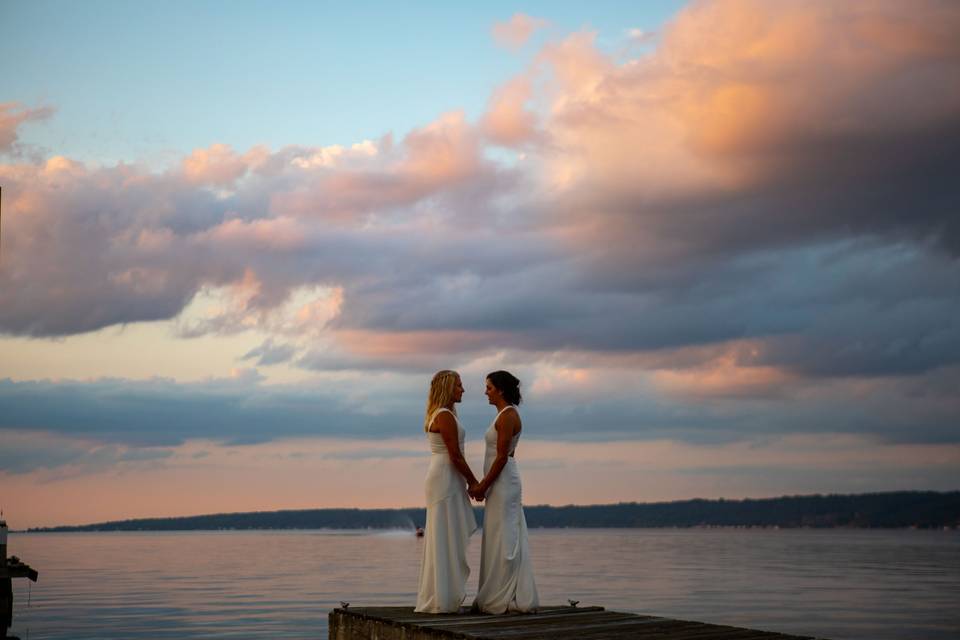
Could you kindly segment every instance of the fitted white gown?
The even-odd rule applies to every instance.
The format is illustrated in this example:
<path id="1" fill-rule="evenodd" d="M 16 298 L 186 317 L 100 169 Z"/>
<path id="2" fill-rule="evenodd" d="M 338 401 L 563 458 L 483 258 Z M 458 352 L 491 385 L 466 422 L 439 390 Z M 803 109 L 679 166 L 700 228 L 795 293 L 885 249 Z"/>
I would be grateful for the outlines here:
<path id="1" fill-rule="evenodd" d="M 457 612 L 466 595 L 466 584 L 470 571 L 466 556 L 469 538 L 478 528 L 467 491 L 466 481 L 451 461 L 441 433 L 426 432 L 432 454 L 425 482 L 426 504 L 426 524 L 417 600 L 415 612 L 448 613 Z M 465 431 L 452 411 L 457 425 L 460 451 L 463 452 Z M 449 409 L 441 408 L 434 413 L 430 421 L 431 425 L 438 414 Z"/>
<path id="2" fill-rule="evenodd" d="M 498 614 L 508 611 L 530 612 L 540 606 L 529 550 L 527 528 L 522 505 L 521 479 L 515 458 L 511 455 L 499 476 L 487 492 L 485 500 L 482 549 L 479 586 L 475 604 L 481 611 Z M 508 406 L 497 415 L 485 434 L 485 445 L 484 474 L 488 473 L 497 455 L 497 441 L 496 420 L 505 410 L 517 410 L 515 406 Z M 510 442 L 510 453 L 514 454 L 519 438 L 519 433 Z"/>

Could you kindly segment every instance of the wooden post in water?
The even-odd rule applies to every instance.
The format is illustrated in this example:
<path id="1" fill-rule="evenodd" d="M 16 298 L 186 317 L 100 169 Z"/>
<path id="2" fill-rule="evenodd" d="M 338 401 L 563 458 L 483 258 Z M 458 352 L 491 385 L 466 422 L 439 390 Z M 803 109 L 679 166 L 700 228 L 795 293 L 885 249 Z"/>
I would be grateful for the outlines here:
<path id="1" fill-rule="evenodd" d="M 12 578 L 25 577 L 34 582 L 38 580 L 38 572 L 19 560 L 16 556 L 7 557 L 7 541 L 8 529 L 0 511 L 0 638 L 7 638 L 7 631 L 12 624 L 13 604 Z"/>

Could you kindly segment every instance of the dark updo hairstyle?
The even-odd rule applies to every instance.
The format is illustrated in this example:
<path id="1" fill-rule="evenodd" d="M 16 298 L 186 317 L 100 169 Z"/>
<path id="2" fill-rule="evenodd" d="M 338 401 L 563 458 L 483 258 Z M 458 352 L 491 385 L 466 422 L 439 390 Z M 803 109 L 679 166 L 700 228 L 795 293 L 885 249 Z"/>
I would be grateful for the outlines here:
<path id="1" fill-rule="evenodd" d="M 499 370 L 488 374 L 486 377 L 496 389 L 500 391 L 504 399 L 509 403 L 513 405 L 519 405 L 522 401 L 521 393 L 519 388 L 520 384 L 520 380 L 507 371 Z"/>

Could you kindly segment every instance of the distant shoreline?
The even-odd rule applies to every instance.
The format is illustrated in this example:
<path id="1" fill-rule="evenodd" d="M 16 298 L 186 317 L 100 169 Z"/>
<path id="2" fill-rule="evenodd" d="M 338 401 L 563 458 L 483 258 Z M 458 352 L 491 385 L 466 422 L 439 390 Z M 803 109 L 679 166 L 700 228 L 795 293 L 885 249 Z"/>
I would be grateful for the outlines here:
<path id="1" fill-rule="evenodd" d="M 557 529 L 572 528 L 655 528 L 878 529 L 960 529 L 960 492 L 900 491 L 847 495 L 811 495 L 756 499 L 698 499 L 668 502 L 554 506 L 546 505 L 524 506 L 529 528 Z M 424 523 L 424 508 L 372 509 L 350 509 L 343 508 L 210 514 L 193 516 L 133 519 L 88 524 L 29 528 L 18 533 L 133 531 L 324 530 L 371 530 L 412 529 Z M 478 518 L 482 519 L 482 507 L 477 507 Z"/>
<path id="2" fill-rule="evenodd" d="M 600 527 L 528 526 L 530 531 L 597 530 L 758 530 L 781 531 L 908 531 L 945 532 L 960 531 L 960 525 L 937 527 L 920 527 L 914 526 L 892 527 L 836 526 L 817 526 L 713 525 L 694 525 L 692 526 L 604 526 Z M 201 533 L 268 532 L 370 532 L 408 531 L 412 534 L 414 530 L 394 527 L 342 528 L 259 528 L 181 529 L 86 529 L 67 527 L 63 528 L 34 528 L 8 531 L 12 535 L 40 535 L 66 533 L 145 533 Z"/>

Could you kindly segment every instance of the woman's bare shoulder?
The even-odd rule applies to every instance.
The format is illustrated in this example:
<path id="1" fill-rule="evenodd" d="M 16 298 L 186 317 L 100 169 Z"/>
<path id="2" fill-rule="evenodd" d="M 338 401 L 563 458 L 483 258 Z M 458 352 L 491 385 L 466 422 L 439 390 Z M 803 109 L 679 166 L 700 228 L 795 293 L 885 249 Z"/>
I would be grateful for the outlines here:
<path id="1" fill-rule="evenodd" d="M 505 428 L 510 432 L 515 433 L 521 426 L 521 420 L 518 412 L 515 407 L 511 407 L 500 414 L 496 421 L 496 427 L 499 431 L 501 428 Z"/>
<path id="2" fill-rule="evenodd" d="M 429 429 L 431 432 L 440 433 L 456 428 L 456 422 L 452 413 L 448 410 L 440 410 L 434 419 Z"/>

